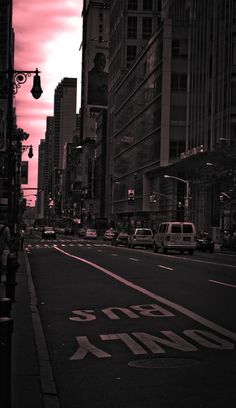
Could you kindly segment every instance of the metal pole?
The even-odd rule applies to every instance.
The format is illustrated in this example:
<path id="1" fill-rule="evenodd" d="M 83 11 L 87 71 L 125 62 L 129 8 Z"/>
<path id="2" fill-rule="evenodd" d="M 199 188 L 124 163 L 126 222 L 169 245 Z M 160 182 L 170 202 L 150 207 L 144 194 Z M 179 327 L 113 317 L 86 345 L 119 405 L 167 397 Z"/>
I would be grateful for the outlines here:
<path id="1" fill-rule="evenodd" d="M 185 217 L 185 221 L 189 221 L 190 219 L 189 203 L 190 193 L 190 188 L 189 181 L 186 181 L 186 194 L 184 206 Z"/>

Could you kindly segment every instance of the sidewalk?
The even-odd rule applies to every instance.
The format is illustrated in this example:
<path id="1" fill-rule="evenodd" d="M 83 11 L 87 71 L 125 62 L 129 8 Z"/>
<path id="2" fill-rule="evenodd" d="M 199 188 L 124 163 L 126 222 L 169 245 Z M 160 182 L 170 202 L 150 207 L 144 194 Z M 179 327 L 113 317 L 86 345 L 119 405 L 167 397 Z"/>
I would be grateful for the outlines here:
<path id="1" fill-rule="evenodd" d="M 26 252 L 19 252 L 18 257 L 18 261 L 20 265 L 16 273 L 15 301 L 12 305 L 11 317 L 13 318 L 12 351 L 12 404 L 11 408 L 59 408 L 57 396 L 50 363 L 37 306 L 37 300 L 31 275 L 30 267 Z"/>
<path id="2" fill-rule="evenodd" d="M 17 285 L 15 289 L 15 301 L 12 305 L 13 330 L 12 341 L 12 408 L 43 408 L 42 398 L 40 386 L 40 376 L 33 327 L 30 306 L 30 298 L 27 279 L 25 260 L 23 252 L 19 252 L 18 257 L 18 261 L 20 265 L 16 273 L 16 277 Z"/>

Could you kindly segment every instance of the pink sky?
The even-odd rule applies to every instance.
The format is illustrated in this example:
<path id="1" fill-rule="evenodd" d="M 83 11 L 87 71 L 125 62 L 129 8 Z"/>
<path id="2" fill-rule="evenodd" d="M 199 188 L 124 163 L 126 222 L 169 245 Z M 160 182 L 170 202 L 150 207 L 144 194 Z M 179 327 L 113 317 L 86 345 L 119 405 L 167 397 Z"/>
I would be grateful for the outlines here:
<path id="1" fill-rule="evenodd" d="M 81 15 L 83 0 L 27 0 L 26 2 L 21 0 L 13 0 L 13 25 L 15 32 L 15 61 L 14 66 L 15 70 L 32 70 L 39 69 L 41 78 L 41 84 L 43 91 L 41 98 L 36 100 L 31 96 L 32 81 L 33 75 L 21 87 L 16 95 L 15 102 L 17 117 L 17 126 L 24 129 L 30 136 L 24 144 L 33 146 L 34 155 L 32 159 L 29 159 L 27 150 L 22 156 L 22 160 L 28 160 L 29 164 L 29 184 L 22 187 L 37 187 L 38 147 L 40 140 L 45 138 L 46 122 L 46 116 L 53 115 L 54 91 L 60 81 L 65 77 L 73 77 L 77 78 L 78 84 L 78 88 L 80 87 L 81 65 L 81 51 L 79 50 L 82 39 L 82 20 Z M 77 107 L 77 112 L 79 111 L 80 103 L 80 89 L 78 89 Z M 36 191 L 24 191 L 25 195 L 34 194 L 37 192 Z M 34 201 L 34 196 L 28 198 Z"/>

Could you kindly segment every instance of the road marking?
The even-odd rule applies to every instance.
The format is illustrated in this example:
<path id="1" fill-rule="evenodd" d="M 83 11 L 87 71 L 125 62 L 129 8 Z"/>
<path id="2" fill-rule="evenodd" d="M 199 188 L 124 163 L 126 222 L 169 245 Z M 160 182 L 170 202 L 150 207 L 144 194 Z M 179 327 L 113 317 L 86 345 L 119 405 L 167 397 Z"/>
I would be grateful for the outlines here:
<path id="1" fill-rule="evenodd" d="M 232 268 L 236 268 L 236 265 L 234 265 L 222 263 L 219 264 L 219 263 L 211 261 L 196 259 L 191 257 L 187 258 L 183 256 L 179 256 L 163 254 L 159 253 L 152 253 L 152 252 L 148 254 L 150 254 L 154 256 L 158 256 L 172 259 L 183 260 L 200 263 L 208 264 L 222 267 L 223 266 Z M 144 252 L 143 250 L 142 252 Z"/>
<path id="2" fill-rule="evenodd" d="M 128 258 L 129 260 L 138 261 L 140 261 L 138 259 L 134 258 Z"/>
<path id="3" fill-rule="evenodd" d="M 122 333 L 100 334 L 99 336 L 102 341 L 117 341 L 126 346 L 133 355 L 138 355 L 147 354 L 147 351 L 135 340 L 138 339 L 152 354 L 163 354 L 168 352 L 162 346 L 185 352 L 195 352 L 200 349 L 184 338 L 170 330 L 166 330 L 164 331 L 160 331 L 161 337 L 149 333 L 143 332 Z M 234 350 L 234 344 L 211 333 L 205 330 L 193 329 L 183 330 L 184 335 L 197 343 L 202 347 L 215 350 Z M 90 354 L 98 358 L 110 358 L 112 355 L 103 350 L 90 341 L 87 336 L 77 336 L 76 339 L 78 343 L 78 347 L 76 351 L 70 359 L 71 360 L 82 360 L 89 354 Z"/>
<path id="4" fill-rule="evenodd" d="M 167 267 L 163 265 L 157 265 L 158 267 L 169 270 L 175 270 L 173 268 Z"/>
<path id="5" fill-rule="evenodd" d="M 112 253 L 111 255 L 115 257 L 117 257 L 119 255 Z"/>
<path id="6" fill-rule="evenodd" d="M 230 284 L 228 284 L 223 282 L 212 280 L 207 280 L 210 282 L 225 286 L 227 286 L 231 287 L 236 288 L 236 285 Z"/>
<path id="7" fill-rule="evenodd" d="M 99 265 L 80 257 L 71 254 L 63 250 L 55 245 L 54 248 L 58 251 L 62 253 L 67 256 L 77 260 L 97 269 L 104 273 L 110 277 L 127 286 L 151 298 L 170 307 L 175 310 L 193 320 L 198 322 L 203 325 L 219 333 L 224 336 L 228 337 L 236 341 L 236 333 L 233 332 L 209 320 L 186 308 L 152 292 L 116 274 L 112 272 L 107 269 L 100 266 Z"/>

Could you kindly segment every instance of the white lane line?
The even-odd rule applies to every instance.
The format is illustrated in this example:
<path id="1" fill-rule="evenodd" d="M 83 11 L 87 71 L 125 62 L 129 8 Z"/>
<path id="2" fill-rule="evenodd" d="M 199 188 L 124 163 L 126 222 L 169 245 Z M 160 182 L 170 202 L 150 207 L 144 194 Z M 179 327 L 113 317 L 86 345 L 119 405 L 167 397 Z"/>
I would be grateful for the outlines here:
<path id="1" fill-rule="evenodd" d="M 71 254 L 66 252 L 59 248 L 55 244 L 54 248 L 65 255 L 72 258 L 84 263 L 99 270 L 104 273 L 110 277 L 127 286 L 151 298 L 167 306 L 168 306 L 191 319 L 198 322 L 203 325 L 215 331 L 220 334 L 236 341 L 236 333 L 233 332 L 211 321 L 180 305 L 175 303 L 152 292 L 126 279 L 121 277 L 110 271 L 96 264 L 85 259 Z"/>
<path id="2" fill-rule="evenodd" d="M 70 243 L 69 246 L 70 246 L 74 247 L 75 245 Z"/>
<path id="3" fill-rule="evenodd" d="M 135 261 L 140 261 L 138 259 L 134 258 L 127 258 L 130 260 Z"/>
<path id="4" fill-rule="evenodd" d="M 231 287 L 236 288 L 236 285 L 230 284 L 226 284 L 228 283 L 212 280 L 207 280 L 210 282 L 225 286 L 227 286 Z"/>
<path id="5" fill-rule="evenodd" d="M 232 268 L 236 268 L 236 265 L 234 265 L 223 263 L 219 263 L 211 261 L 207 261 L 206 259 L 202 260 L 193 258 L 192 257 L 187 258 L 183 256 L 179 256 L 163 254 L 159 253 L 150 253 L 150 255 L 172 259 L 185 260 L 193 262 L 208 264 L 223 267 L 221 266 Z M 143 250 L 142 252 L 144 252 Z"/>
<path id="6" fill-rule="evenodd" d="M 175 270 L 173 268 L 164 266 L 165 265 L 157 265 L 158 267 L 169 270 Z"/>
<path id="7" fill-rule="evenodd" d="M 111 255 L 115 257 L 117 257 L 119 255 L 112 253 Z"/>

